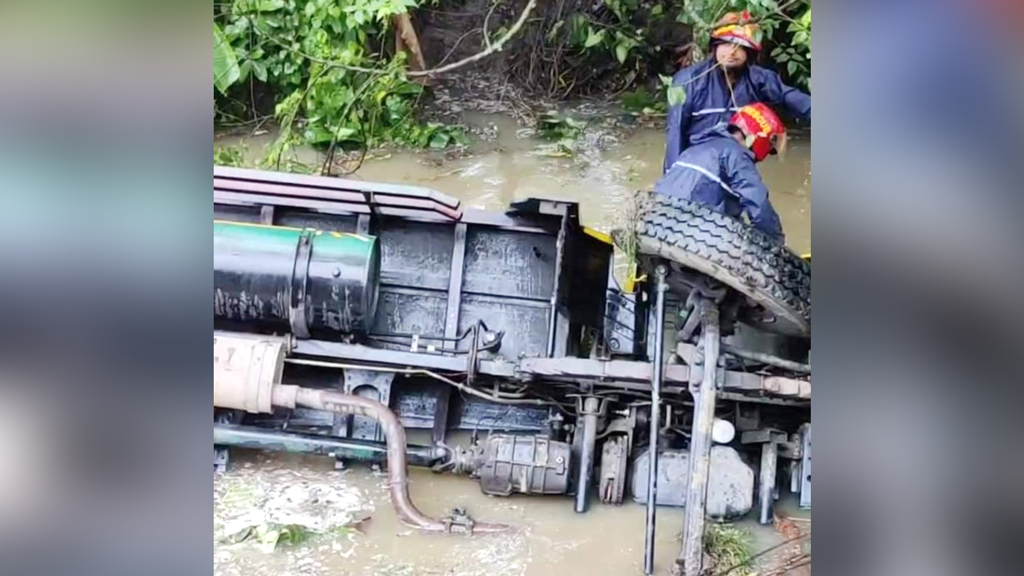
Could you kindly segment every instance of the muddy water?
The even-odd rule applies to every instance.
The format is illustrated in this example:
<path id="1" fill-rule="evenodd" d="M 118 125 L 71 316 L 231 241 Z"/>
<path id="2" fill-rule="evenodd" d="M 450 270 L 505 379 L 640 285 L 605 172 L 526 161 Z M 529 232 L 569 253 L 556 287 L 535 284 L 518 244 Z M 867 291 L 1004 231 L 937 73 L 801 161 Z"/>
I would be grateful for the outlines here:
<path id="1" fill-rule="evenodd" d="M 585 224 L 606 231 L 616 224 L 626 199 L 634 190 L 650 188 L 660 175 L 664 146 L 664 130 L 652 128 L 625 130 L 595 131 L 596 137 L 588 139 L 576 159 L 547 157 L 537 152 L 543 142 L 527 134 L 511 117 L 491 114 L 467 113 L 465 119 L 469 125 L 487 135 L 474 143 L 472 155 L 446 160 L 441 154 L 396 152 L 366 161 L 350 178 L 427 186 L 460 199 L 471 207 L 503 211 L 511 201 L 532 197 L 556 198 L 577 201 Z M 810 252 L 810 139 L 807 133 L 795 133 L 785 158 L 771 157 L 759 166 L 771 193 L 771 200 L 780 214 L 789 246 L 799 253 Z M 273 138 L 273 132 L 254 137 L 227 137 L 218 139 L 215 145 L 246 144 L 248 159 L 255 161 L 262 157 Z M 318 167 L 323 159 L 315 150 L 298 150 L 298 160 Z"/>
<path id="2" fill-rule="evenodd" d="M 352 507 L 352 518 L 371 518 L 354 531 L 314 536 L 299 545 L 282 545 L 269 553 L 246 541 L 234 544 L 215 543 L 215 572 L 216 576 L 283 575 L 335 576 L 350 575 L 438 575 L 461 576 L 634 575 L 643 573 L 644 506 L 629 501 L 621 506 L 607 506 L 594 502 L 586 514 L 575 514 L 569 497 L 522 497 L 498 498 L 482 495 L 475 480 L 413 469 L 411 476 L 411 497 L 427 515 L 446 516 L 454 506 L 464 507 L 476 519 L 513 525 L 507 533 L 471 536 L 430 534 L 414 531 L 400 524 L 389 504 L 384 476 L 362 467 L 336 472 L 330 458 L 235 450 L 230 471 L 215 479 L 215 515 L 219 517 L 232 513 L 223 487 L 255 486 L 298 487 L 327 482 L 346 494 L 356 494 L 358 498 L 341 499 L 342 505 Z M 657 523 L 656 574 L 669 574 L 679 548 L 683 509 L 660 508 Z M 737 523 L 751 532 L 754 550 L 762 550 L 782 541 L 782 537 L 769 527 L 760 527 L 750 518 Z M 783 499 L 781 508 L 792 511 L 795 503 Z"/>
<path id="3" fill-rule="evenodd" d="M 417 533 L 399 524 L 389 504 L 384 476 L 362 467 L 335 472 L 331 459 L 235 450 L 228 473 L 215 479 L 215 516 L 219 520 L 236 516 L 245 505 L 226 495 L 239 492 L 246 494 L 295 490 L 312 498 L 314 515 L 355 520 L 369 516 L 359 531 L 333 532 L 267 553 L 248 541 L 235 544 L 215 543 L 215 572 L 218 576 L 283 575 L 439 575 L 458 576 L 625 575 L 642 574 L 644 506 L 627 501 L 623 506 L 603 506 L 595 502 L 587 514 L 574 514 L 571 497 L 528 497 L 494 498 L 483 495 L 474 479 L 413 470 L 411 488 L 413 498 L 427 515 L 445 516 L 456 506 L 465 507 L 476 520 L 514 524 L 515 529 L 505 534 L 468 537 Z M 450 159 L 439 153 L 396 152 L 368 160 L 349 178 L 429 186 L 478 208 L 502 210 L 512 201 L 533 196 L 579 201 L 584 223 L 606 231 L 617 223 L 624 201 L 634 190 L 649 188 L 660 174 L 664 137 L 661 129 L 642 128 L 604 135 L 598 146 L 586 147 L 575 159 L 553 158 L 537 154 L 540 141 L 523 133 L 515 121 L 505 116 L 472 114 L 466 119 L 488 138 L 476 142 L 469 156 Z M 810 252 L 810 137 L 797 134 L 785 159 L 771 158 L 760 166 L 773 202 L 780 213 L 790 247 L 799 252 Z M 681 509 L 659 509 L 656 574 L 668 574 L 677 553 L 683 513 Z M 250 163 L 262 157 L 275 134 L 271 133 L 244 138 L 218 137 L 216 146 L 244 143 Z M 749 518 L 738 523 L 751 531 L 756 551 L 782 541 L 779 534 Z M 298 150 L 297 160 L 318 166 L 323 159 L 315 150 Z M 338 493 L 329 498 L 311 489 L 330 485 Z M 800 515 L 791 499 L 782 500 L 779 508 Z"/>

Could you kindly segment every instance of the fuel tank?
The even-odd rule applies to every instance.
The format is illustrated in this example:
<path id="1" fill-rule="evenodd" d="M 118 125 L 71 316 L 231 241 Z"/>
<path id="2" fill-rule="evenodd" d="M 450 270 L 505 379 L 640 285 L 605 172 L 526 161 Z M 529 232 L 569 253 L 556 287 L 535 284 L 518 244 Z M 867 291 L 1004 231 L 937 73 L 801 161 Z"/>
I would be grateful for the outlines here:
<path id="1" fill-rule="evenodd" d="M 218 221 L 214 221 L 214 309 L 216 322 L 278 332 L 291 332 L 296 338 L 323 337 L 330 338 L 345 334 L 367 332 L 372 324 L 376 308 L 379 282 L 380 256 L 377 238 L 371 236 L 298 228 Z"/>

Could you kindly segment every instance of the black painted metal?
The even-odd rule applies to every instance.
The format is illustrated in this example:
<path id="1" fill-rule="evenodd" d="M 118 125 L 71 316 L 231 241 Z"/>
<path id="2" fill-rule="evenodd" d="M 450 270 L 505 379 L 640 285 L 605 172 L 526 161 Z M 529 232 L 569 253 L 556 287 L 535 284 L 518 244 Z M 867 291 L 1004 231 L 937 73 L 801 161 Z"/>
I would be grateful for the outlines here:
<path id="1" fill-rule="evenodd" d="M 505 333 L 500 349 L 480 356 L 483 363 L 496 356 L 513 363 L 522 357 L 545 356 L 553 348 L 555 358 L 575 352 L 584 329 L 599 330 L 603 320 L 604 285 L 612 248 L 586 234 L 580 225 L 575 203 L 530 201 L 517 204 L 505 214 L 463 208 L 458 201 L 430 189 L 216 167 L 214 177 L 214 209 L 216 217 L 228 221 L 261 222 L 261 210 L 273 207 L 275 224 L 342 232 L 370 232 L 378 238 L 381 255 L 379 303 L 371 334 L 418 334 L 419 354 L 450 345 L 443 341 L 482 320 L 492 331 Z M 552 296 L 558 294 L 557 314 L 550 313 Z M 557 337 L 549 338 L 552 319 L 557 319 Z M 337 337 L 313 332 L 312 336 L 334 341 Z M 458 350 L 467 351 L 470 341 L 457 342 Z M 366 344 L 398 350 L 367 339 Z M 230 328 L 251 331 L 244 323 Z"/>
<path id="2" fill-rule="evenodd" d="M 214 323 L 229 323 L 266 331 L 290 331 L 299 339 L 318 334 L 336 338 L 341 334 L 366 332 L 376 310 L 379 256 L 375 239 L 371 237 L 350 238 L 332 236 L 309 230 L 221 222 L 214 225 Z"/>

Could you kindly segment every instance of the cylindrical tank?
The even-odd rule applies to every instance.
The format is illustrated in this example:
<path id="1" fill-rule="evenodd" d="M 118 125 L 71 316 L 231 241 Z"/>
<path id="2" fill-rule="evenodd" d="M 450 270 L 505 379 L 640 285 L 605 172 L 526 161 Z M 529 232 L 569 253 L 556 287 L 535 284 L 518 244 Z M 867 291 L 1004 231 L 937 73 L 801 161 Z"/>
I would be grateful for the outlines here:
<path id="1" fill-rule="evenodd" d="M 287 330 L 299 338 L 308 338 L 314 334 L 328 335 L 367 332 L 371 327 L 376 307 L 380 262 L 378 243 L 375 237 L 345 233 L 243 223 L 214 221 L 214 297 L 215 319 L 278 331 Z"/>

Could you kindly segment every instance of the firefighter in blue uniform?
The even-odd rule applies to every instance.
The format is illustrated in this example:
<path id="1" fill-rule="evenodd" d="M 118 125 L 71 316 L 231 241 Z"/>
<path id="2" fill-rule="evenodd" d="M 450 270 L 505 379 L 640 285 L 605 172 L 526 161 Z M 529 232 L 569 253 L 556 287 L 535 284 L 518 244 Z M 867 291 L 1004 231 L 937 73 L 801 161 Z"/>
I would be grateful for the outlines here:
<path id="1" fill-rule="evenodd" d="M 796 117 L 810 121 L 810 95 L 782 83 L 778 74 L 753 63 L 756 52 L 761 49 L 759 28 L 752 20 L 748 12 L 726 14 L 711 33 L 712 54 L 708 59 L 679 71 L 673 78 L 673 86 L 682 86 L 686 95 L 684 103 L 669 107 L 667 123 L 667 140 L 663 171 L 667 172 L 680 153 L 693 143 L 693 138 L 719 124 L 724 123 L 742 106 L 759 102 L 786 109 Z"/>
<path id="2" fill-rule="evenodd" d="M 721 124 L 693 137 L 690 145 L 678 155 L 668 171 L 655 185 L 653 192 L 704 204 L 721 213 L 737 218 L 746 215 L 751 225 L 781 243 L 785 241 L 779 217 L 768 199 L 768 190 L 761 180 L 756 164 L 785 146 L 785 129 L 781 121 L 770 108 L 760 102 L 742 107 L 726 124 Z"/>

